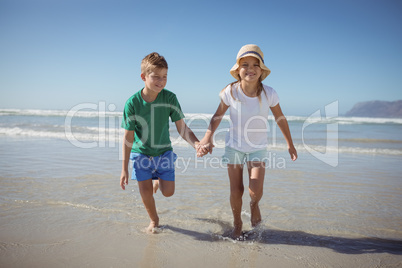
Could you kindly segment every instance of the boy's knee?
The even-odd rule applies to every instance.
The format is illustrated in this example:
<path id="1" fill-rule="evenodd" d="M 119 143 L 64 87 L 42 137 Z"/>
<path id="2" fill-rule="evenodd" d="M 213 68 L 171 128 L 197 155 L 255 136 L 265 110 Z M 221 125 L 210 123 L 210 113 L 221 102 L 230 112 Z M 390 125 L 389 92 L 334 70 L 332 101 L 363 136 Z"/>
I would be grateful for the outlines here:
<path id="1" fill-rule="evenodd" d="M 142 182 L 140 182 L 139 185 L 139 190 L 141 195 L 144 196 L 148 196 L 153 194 L 153 190 L 152 185 L 150 186 Z"/>
<path id="2" fill-rule="evenodd" d="M 170 197 L 174 195 L 174 190 L 170 190 L 166 191 L 161 191 L 163 195 L 163 196 L 168 197 Z"/>
<path id="3" fill-rule="evenodd" d="M 175 190 L 175 186 L 174 182 L 168 181 L 159 180 L 159 188 L 161 192 L 164 197 L 170 197 L 174 194 Z"/>

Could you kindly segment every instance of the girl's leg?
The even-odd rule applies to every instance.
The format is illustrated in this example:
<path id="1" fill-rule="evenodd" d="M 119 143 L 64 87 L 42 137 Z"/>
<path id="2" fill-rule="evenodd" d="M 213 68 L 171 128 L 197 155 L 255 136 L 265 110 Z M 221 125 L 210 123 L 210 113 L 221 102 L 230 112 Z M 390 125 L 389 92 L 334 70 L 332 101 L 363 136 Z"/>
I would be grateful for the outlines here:
<path id="1" fill-rule="evenodd" d="M 228 164 L 228 173 L 230 181 L 230 202 L 234 219 L 234 225 L 233 238 L 237 238 L 241 236 L 242 226 L 241 214 L 242 204 L 242 197 L 244 192 L 243 177 L 243 165 L 233 164 Z"/>
<path id="2" fill-rule="evenodd" d="M 152 179 L 147 179 L 149 180 L 142 181 L 138 181 L 139 189 L 141 196 L 142 200 L 147 211 L 151 221 L 150 224 L 146 230 L 148 231 L 146 232 L 152 233 L 153 232 L 153 228 L 158 227 L 159 223 L 159 218 L 156 209 L 155 201 L 153 195 L 153 184 Z"/>
<path id="3" fill-rule="evenodd" d="M 259 207 L 259 201 L 261 200 L 263 193 L 263 187 L 265 172 L 265 166 L 264 162 L 249 162 L 247 163 L 249 175 L 249 192 L 251 200 L 250 203 L 251 219 L 251 223 L 253 227 L 257 226 L 261 221 L 261 215 Z"/>

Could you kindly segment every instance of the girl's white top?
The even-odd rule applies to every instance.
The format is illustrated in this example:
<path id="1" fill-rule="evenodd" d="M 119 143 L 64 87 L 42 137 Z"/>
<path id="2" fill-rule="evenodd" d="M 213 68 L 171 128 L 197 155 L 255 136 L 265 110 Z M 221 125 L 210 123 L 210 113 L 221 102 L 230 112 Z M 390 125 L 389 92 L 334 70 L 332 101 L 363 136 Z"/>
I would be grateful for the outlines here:
<path id="1" fill-rule="evenodd" d="M 266 148 L 268 144 L 268 135 L 269 129 L 268 120 L 269 108 L 276 106 L 279 102 L 279 98 L 275 90 L 269 86 L 263 85 L 264 90 L 261 92 L 260 101 L 258 97 L 250 97 L 246 96 L 241 88 L 240 83 L 233 84 L 232 95 L 231 92 L 231 87 L 229 84 L 220 94 L 221 100 L 229 107 L 231 123 L 229 131 L 226 136 L 226 145 L 235 149 L 246 153 L 258 151 Z"/>

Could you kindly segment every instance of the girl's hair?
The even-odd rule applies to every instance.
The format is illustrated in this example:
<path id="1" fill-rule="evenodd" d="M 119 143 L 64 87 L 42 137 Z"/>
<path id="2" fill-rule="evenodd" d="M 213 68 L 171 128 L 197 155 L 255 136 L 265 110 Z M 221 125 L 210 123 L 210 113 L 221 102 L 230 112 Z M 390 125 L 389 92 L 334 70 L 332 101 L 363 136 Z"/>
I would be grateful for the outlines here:
<path id="1" fill-rule="evenodd" d="M 163 68 L 164 68 L 168 69 L 168 65 L 167 62 L 164 57 L 157 53 L 158 52 L 153 52 L 144 57 L 144 58 L 141 63 L 141 73 L 147 74 L 150 73 L 156 69 Z"/>
<path id="2" fill-rule="evenodd" d="M 263 91 L 266 96 L 267 97 L 266 93 L 263 89 L 263 85 L 260 77 L 259 79 L 259 83 L 257 87 L 257 94 L 260 104 L 261 102 L 261 94 Z M 240 80 L 235 81 L 229 84 L 222 89 L 220 93 L 222 93 L 230 84 L 230 92 L 233 99 L 236 99 L 233 94 L 233 85 L 234 85 L 241 82 L 241 78 Z"/>

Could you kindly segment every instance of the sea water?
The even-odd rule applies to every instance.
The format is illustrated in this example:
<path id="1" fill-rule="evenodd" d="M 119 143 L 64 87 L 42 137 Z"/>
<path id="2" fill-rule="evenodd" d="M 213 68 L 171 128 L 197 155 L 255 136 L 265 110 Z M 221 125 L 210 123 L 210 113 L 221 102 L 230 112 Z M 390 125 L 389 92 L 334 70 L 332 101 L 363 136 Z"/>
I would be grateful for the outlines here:
<path id="1" fill-rule="evenodd" d="M 246 189 L 243 199 L 243 212 L 244 230 L 252 232 L 249 242 L 261 244 L 279 244 L 326 247 L 341 252 L 361 253 L 367 251 L 375 251 L 401 255 L 402 227 L 402 119 L 359 118 L 337 117 L 327 119 L 287 116 L 299 159 L 291 161 L 282 134 L 273 119 L 269 118 L 268 166 L 266 170 L 264 186 L 264 195 L 260 203 L 263 222 L 259 230 L 252 231 L 250 222 L 249 197 Z M 142 236 L 149 219 L 143 206 L 136 181 L 130 181 L 126 191 L 121 190 L 119 183 L 121 168 L 121 142 L 123 131 L 120 127 L 122 112 L 70 111 L 1 109 L 0 114 L 0 224 L 3 249 L 22 242 L 39 244 L 52 238 L 57 245 L 73 240 L 67 230 L 73 228 L 77 238 L 88 232 L 94 234 L 115 226 L 126 226 L 132 236 Z M 165 198 L 159 193 L 155 195 L 161 226 L 160 232 L 167 236 L 177 234 L 204 242 L 207 249 L 213 241 L 233 241 L 227 235 L 232 227 L 232 217 L 229 200 L 229 182 L 226 167 L 220 162 L 224 149 L 224 139 L 230 124 L 229 118 L 225 115 L 215 137 L 215 145 L 213 153 L 197 159 L 194 149 L 180 138 L 173 123 L 169 127 L 174 150 L 178 156 L 176 163 L 176 190 L 173 197 Z M 198 137 L 202 139 L 212 114 L 186 114 L 186 122 Z M 248 173 L 244 169 L 244 184 L 248 185 Z M 184 244 L 189 243 L 186 239 L 181 239 Z"/>

